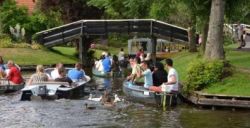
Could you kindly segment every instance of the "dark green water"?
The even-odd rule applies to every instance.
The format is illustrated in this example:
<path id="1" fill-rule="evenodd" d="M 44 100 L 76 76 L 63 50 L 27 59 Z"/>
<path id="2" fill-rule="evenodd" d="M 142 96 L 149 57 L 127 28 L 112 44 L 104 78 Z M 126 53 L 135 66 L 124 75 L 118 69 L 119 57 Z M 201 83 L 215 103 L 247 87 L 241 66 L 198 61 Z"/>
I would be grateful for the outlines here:
<path id="1" fill-rule="evenodd" d="M 198 109 L 185 104 L 179 105 L 178 107 L 163 111 L 159 108 L 152 106 L 145 105 L 128 101 L 119 102 L 115 107 L 106 107 L 98 102 L 85 100 L 89 97 L 87 96 L 80 99 L 70 100 L 62 99 L 54 101 L 41 100 L 29 101 L 19 101 L 20 97 L 20 93 L 16 93 L 7 95 L 0 95 L 0 127 L 3 128 L 7 127 L 14 128 L 33 128 L 42 127 L 51 128 L 63 128 L 80 127 L 84 128 L 89 127 L 96 127 L 117 128 L 121 127 L 130 128 L 155 128 L 196 128 L 250 128 L 250 111 L 244 111 L 216 110 L 214 111 L 210 110 Z M 92 85 L 98 87 L 104 87 L 110 89 L 114 93 L 118 93 L 121 98 L 125 98 L 122 94 L 121 88 L 123 79 L 106 79 L 94 77 Z M 93 110 L 86 109 L 84 106 L 85 103 L 91 104 L 97 108 Z M 95 94 L 102 93 L 101 91 L 91 90 Z"/>

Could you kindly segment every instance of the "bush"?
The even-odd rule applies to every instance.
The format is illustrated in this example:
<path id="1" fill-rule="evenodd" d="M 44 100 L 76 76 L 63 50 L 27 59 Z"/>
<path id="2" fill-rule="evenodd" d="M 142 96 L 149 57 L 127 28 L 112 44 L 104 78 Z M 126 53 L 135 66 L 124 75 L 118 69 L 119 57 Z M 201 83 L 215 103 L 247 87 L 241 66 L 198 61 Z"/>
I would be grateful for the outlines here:
<path id="1" fill-rule="evenodd" d="M 199 61 L 191 63 L 188 69 L 188 74 L 186 78 L 186 91 L 201 90 L 211 84 L 219 81 L 225 77 L 231 75 L 232 71 L 231 66 L 227 63 L 229 62 L 222 61 L 218 61 Z"/>
<path id="2" fill-rule="evenodd" d="M 16 48 L 30 48 L 30 44 L 22 42 L 23 43 L 17 43 L 13 44 L 13 47 Z"/>
<path id="3" fill-rule="evenodd" d="M 2 24 L 3 32 L 5 33 L 9 33 L 9 28 L 10 26 L 14 26 L 19 23 L 21 26 L 25 23 L 27 23 L 29 18 L 28 15 L 28 9 L 25 7 L 21 7 L 17 6 L 15 0 L 5 0 L 0 8 L 0 15 Z"/>
<path id="4" fill-rule="evenodd" d="M 32 49 L 37 50 L 45 48 L 40 44 L 35 42 L 33 42 L 31 46 Z"/>
<path id="5" fill-rule="evenodd" d="M 106 51 L 108 51 L 108 46 L 106 45 L 96 44 L 95 47 L 95 49 Z"/>
<path id="6" fill-rule="evenodd" d="M 0 47 L 3 48 L 12 48 L 13 46 L 12 42 L 11 41 L 12 39 L 7 35 L 1 35 L 0 38 Z"/>

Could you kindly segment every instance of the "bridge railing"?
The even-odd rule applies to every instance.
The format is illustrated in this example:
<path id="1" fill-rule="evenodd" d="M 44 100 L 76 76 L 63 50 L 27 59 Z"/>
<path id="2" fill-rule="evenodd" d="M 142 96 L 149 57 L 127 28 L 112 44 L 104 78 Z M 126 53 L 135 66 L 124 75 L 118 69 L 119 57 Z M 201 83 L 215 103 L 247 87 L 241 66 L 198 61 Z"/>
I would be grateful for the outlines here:
<path id="1" fill-rule="evenodd" d="M 47 30 L 36 33 L 38 42 L 39 42 L 46 46 L 52 46 L 68 42 L 83 35 L 91 36 L 92 35 L 107 35 L 111 33 L 135 33 L 133 32 L 144 33 L 156 36 L 167 37 L 171 39 L 175 39 L 180 40 L 186 42 L 188 41 L 188 36 L 187 29 L 186 29 L 176 26 L 159 21 L 151 19 L 124 19 L 120 20 L 82 20 L 61 26 L 57 27 Z"/>

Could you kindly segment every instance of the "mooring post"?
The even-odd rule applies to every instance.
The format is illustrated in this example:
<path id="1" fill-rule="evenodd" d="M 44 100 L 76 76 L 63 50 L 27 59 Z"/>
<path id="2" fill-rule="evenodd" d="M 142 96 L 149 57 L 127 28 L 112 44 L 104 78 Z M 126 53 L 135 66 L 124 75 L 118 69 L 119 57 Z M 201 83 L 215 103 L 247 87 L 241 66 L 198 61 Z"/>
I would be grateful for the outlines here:
<path id="1" fill-rule="evenodd" d="M 156 49 L 157 39 L 153 34 L 151 37 L 152 48 L 151 51 L 152 51 L 151 55 L 154 65 L 156 62 Z"/>
<path id="2" fill-rule="evenodd" d="M 166 111 L 166 92 L 163 92 L 162 94 L 163 102 L 162 103 L 163 107 L 163 111 Z"/>

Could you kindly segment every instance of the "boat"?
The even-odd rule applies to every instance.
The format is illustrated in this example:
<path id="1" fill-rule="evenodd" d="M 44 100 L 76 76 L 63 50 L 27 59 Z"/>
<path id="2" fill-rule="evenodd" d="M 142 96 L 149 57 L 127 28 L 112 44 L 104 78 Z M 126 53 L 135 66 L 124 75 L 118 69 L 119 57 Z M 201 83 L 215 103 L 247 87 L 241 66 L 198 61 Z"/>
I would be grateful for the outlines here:
<path id="1" fill-rule="evenodd" d="M 93 66 L 92 71 L 92 73 L 94 76 L 107 78 L 114 77 L 122 77 L 122 73 L 120 72 L 109 72 L 99 71 L 95 68 Z"/>
<path id="2" fill-rule="evenodd" d="M 92 69 L 92 73 L 94 76 L 103 77 L 111 77 L 111 72 L 98 71 L 97 69 L 93 67 Z"/>
<path id="3" fill-rule="evenodd" d="M 181 50 L 186 47 L 186 43 L 182 42 L 174 43 L 167 40 L 161 39 L 157 39 L 156 48 L 156 59 L 158 60 L 167 59 L 165 58 L 170 58 L 180 51 Z M 152 39 L 148 38 L 133 38 L 128 40 L 128 52 L 129 56 L 135 56 L 137 51 L 141 48 L 142 48 L 145 54 L 150 53 L 152 53 Z"/>
<path id="4" fill-rule="evenodd" d="M 0 79 L 0 94 L 10 93 L 13 92 L 21 90 L 23 88 L 24 88 L 25 83 L 20 84 L 16 85 L 11 85 L 8 80 L 9 79 Z"/>
<path id="5" fill-rule="evenodd" d="M 152 104 L 157 105 L 161 104 L 161 94 L 156 94 L 155 92 L 151 91 L 150 91 L 142 86 L 134 84 L 134 83 L 125 80 L 123 83 L 123 93 L 130 99 L 134 101 L 141 102 L 139 103 Z M 177 95 L 173 94 L 167 94 L 166 100 L 167 105 L 170 105 L 170 96 L 173 96 L 171 102 L 172 105 L 176 105 L 176 99 Z"/>
<path id="6" fill-rule="evenodd" d="M 85 85 L 92 80 L 91 79 L 91 78 L 85 74 L 86 80 L 82 80 L 74 82 L 73 82 L 71 86 L 70 86 L 68 82 L 56 82 L 52 81 L 37 83 L 33 83 L 32 85 L 24 86 L 26 87 L 22 89 L 21 101 L 30 100 L 32 96 L 37 96 L 42 98 L 43 99 L 51 99 L 51 97 L 54 99 L 58 99 L 62 98 L 69 99 L 81 96 L 83 94 L 84 94 Z M 45 69 L 45 71 L 48 75 L 54 69 L 50 68 L 49 69 Z M 66 68 L 67 71 L 73 68 Z"/>

